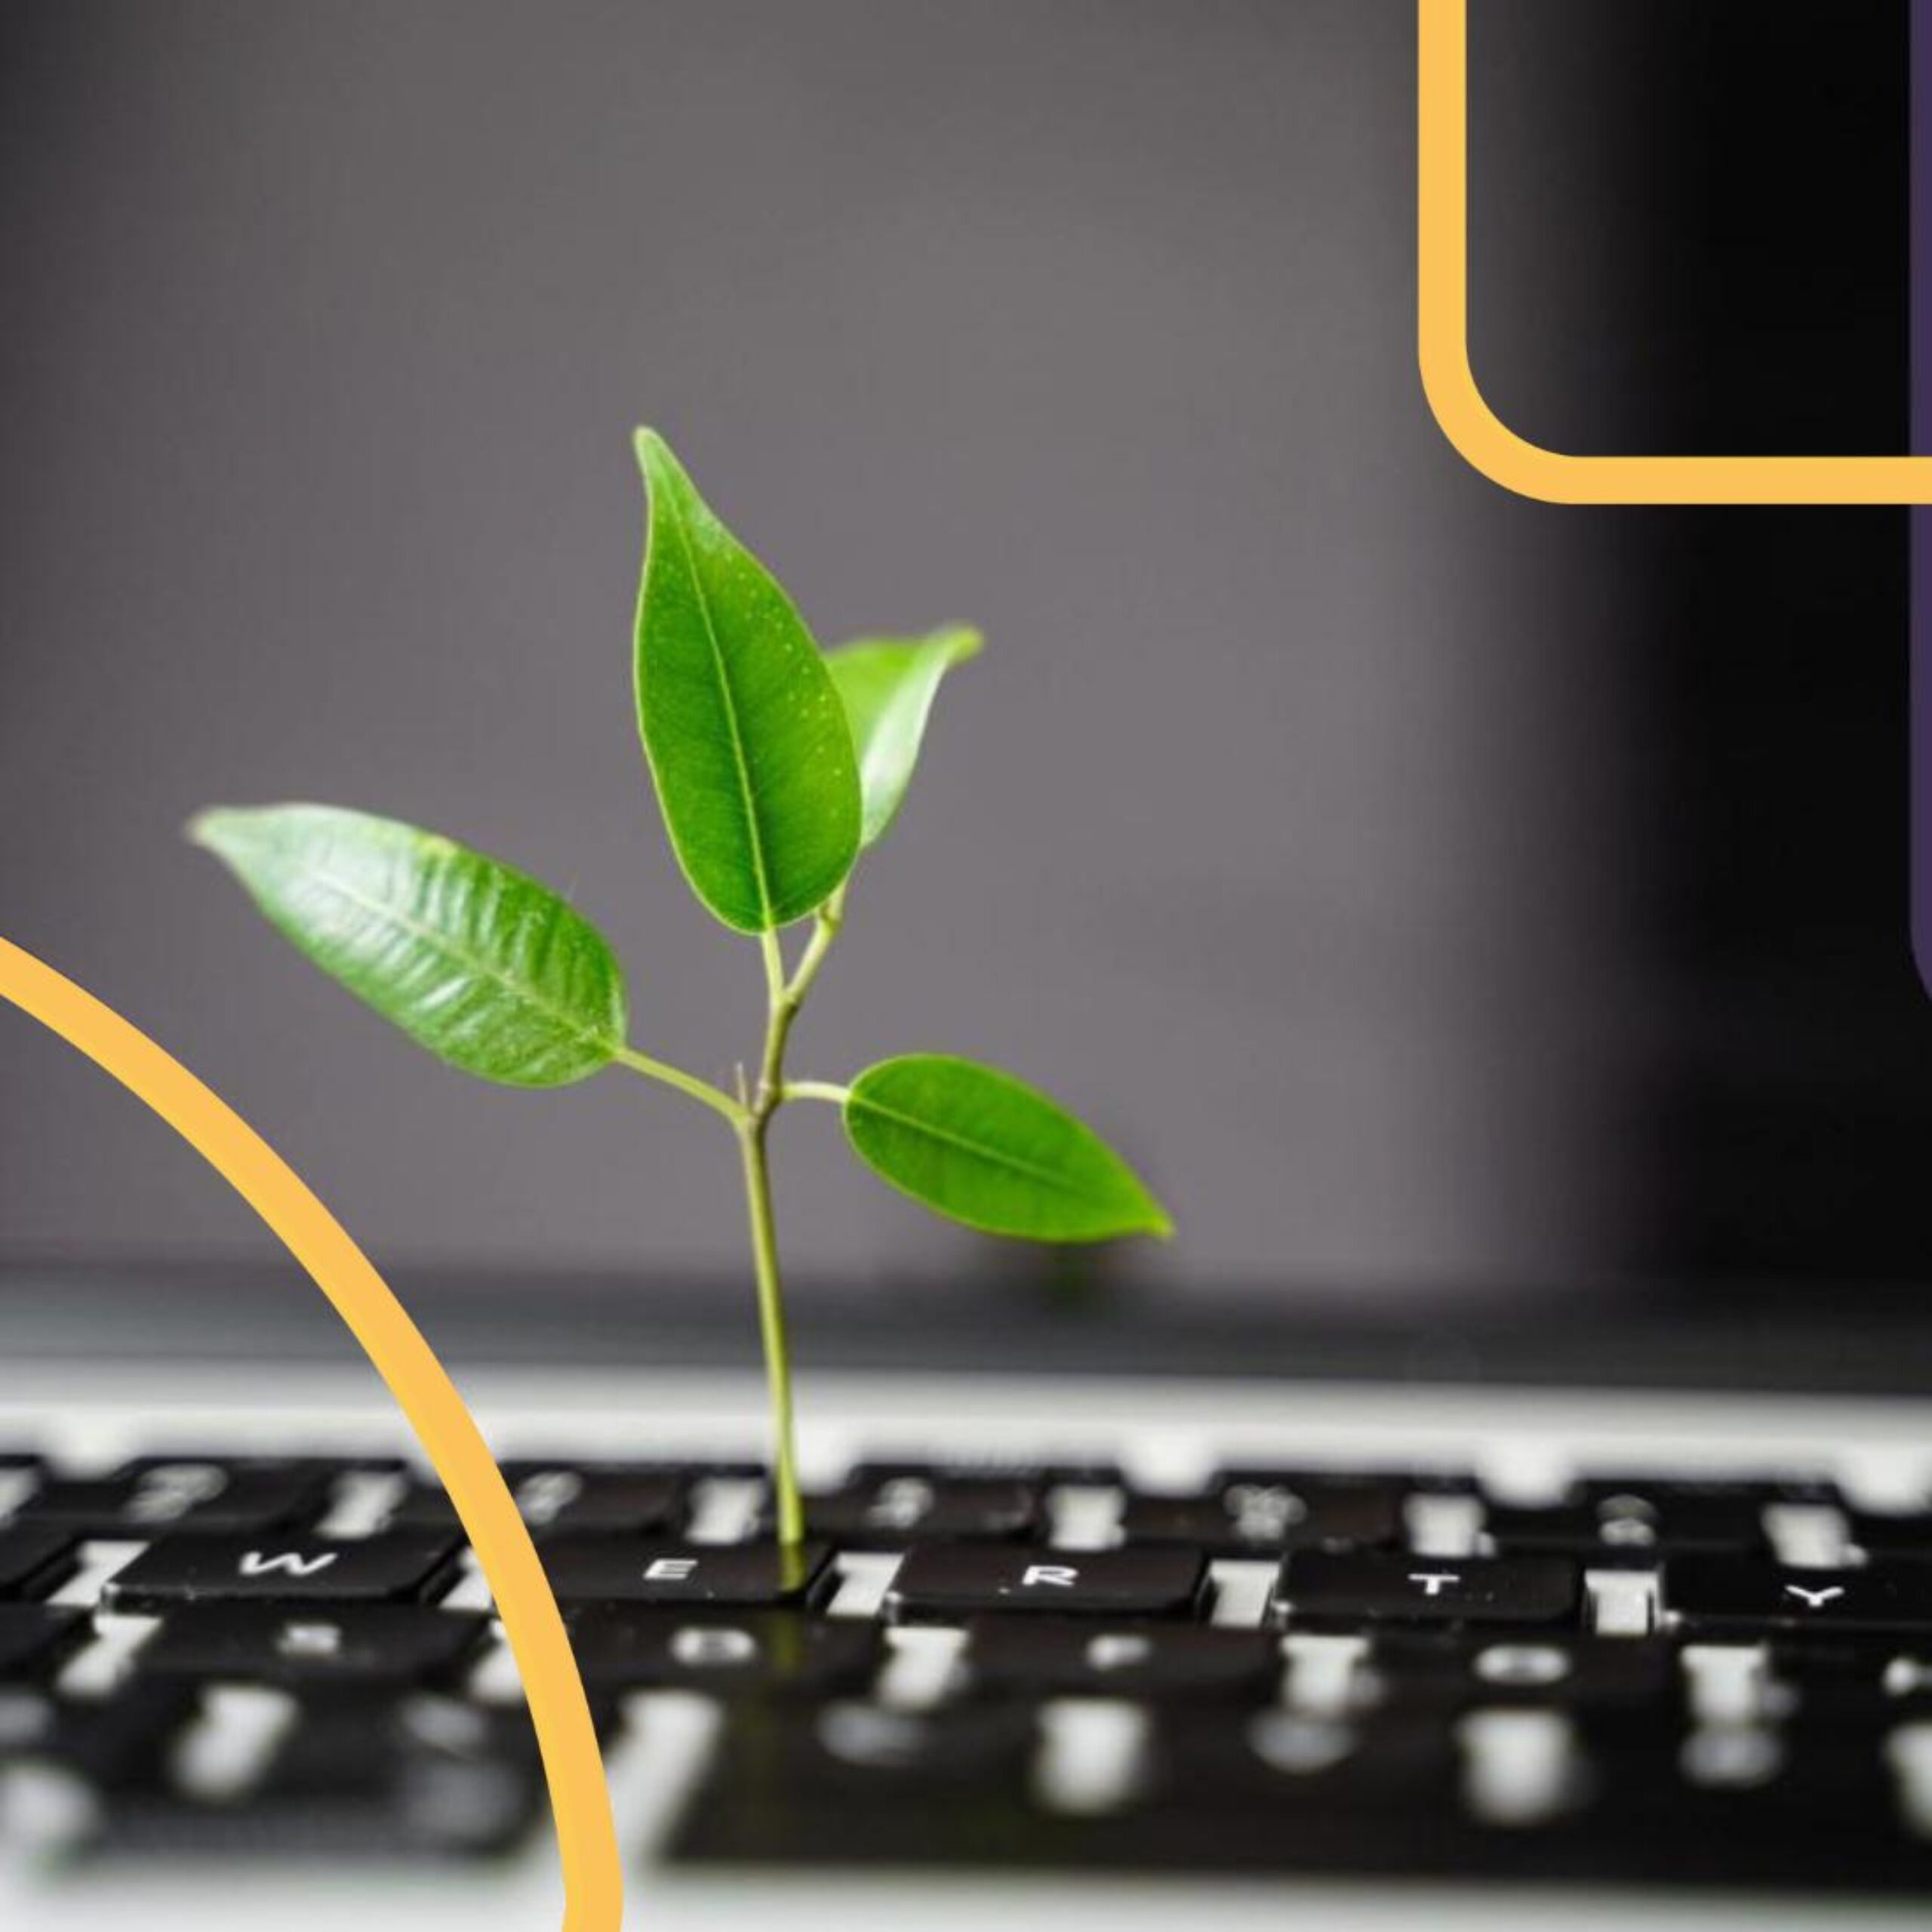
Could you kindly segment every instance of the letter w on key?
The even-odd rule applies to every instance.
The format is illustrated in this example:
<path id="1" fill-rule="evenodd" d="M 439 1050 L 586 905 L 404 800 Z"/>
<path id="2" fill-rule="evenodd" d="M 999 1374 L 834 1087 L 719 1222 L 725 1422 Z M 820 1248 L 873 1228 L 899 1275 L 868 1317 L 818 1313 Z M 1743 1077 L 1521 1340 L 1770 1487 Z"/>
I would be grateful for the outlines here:
<path id="1" fill-rule="evenodd" d="M 269 1555 L 251 1549 L 240 1558 L 238 1574 L 244 1577 L 256 1577 L 280 1574 L 297 1578 L 305 1578 L 315 1575 L 336 1563 L 339 1552 L 331 1552 L 306 1558 L 297 1552 L 284 1552 Z"/>

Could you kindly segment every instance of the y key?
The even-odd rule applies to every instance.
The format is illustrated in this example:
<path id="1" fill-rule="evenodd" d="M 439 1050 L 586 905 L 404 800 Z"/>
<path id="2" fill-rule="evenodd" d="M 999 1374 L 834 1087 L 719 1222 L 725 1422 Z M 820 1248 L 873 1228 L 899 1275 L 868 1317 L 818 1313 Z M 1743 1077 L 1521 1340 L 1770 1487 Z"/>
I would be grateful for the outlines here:
<path id="1" fill-rule="evenodd" d="M 1880 1637 L 1932 1630 L 1932 1567 L 1915 1563 L 1877 1564 L 1854 1569 L 1792 1569 L 1765 1564 L 1709 1558 L 1681 1558 L 1666 1563 L 1663 1585 L 1663 1607 L 1687 1634 L 1741 1635 L 1817 1630 L 1843 1638 Z"/>

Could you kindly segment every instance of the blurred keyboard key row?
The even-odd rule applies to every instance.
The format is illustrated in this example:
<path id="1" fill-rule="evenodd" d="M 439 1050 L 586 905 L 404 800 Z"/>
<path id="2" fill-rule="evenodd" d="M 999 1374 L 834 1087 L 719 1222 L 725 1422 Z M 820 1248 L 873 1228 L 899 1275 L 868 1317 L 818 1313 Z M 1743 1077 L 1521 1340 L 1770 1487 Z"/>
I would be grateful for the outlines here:
<path id="1" fill-rule="evenodd" d="M 941 1464 L 878 1459 L 811 1496 L 806 1549 L 776 1548 L 756 1469 L 742 1463 L 525 1460 L 503 1467 L 557 1595 L 595 1719 L 614 1749 L 648 1749 L 673 1705 L 715 1714 L 675 1824 L 673 1855 L 691 1861 L 1412 1873 L 1932 1890 L 1932 1509 L 1876 1515 L 1812 1478 L 1602 1474 L 1533 1500 L 1497 1496 L 1456 1473 L 1228 1466 L 1185 1494 L 1137 1488 L 1103 1463 Z M 449 1502 L 426 1476 L 392 1461 L 149 1457 L 101 1473 L 59 1470 L 29 1455 L 0 1462 L 0 1847 L 17 1780 L 51 1777 L 86 1794 L 84 1842 L 100 1857 L 248 1852 L 481 1854 L 523 1844 L 546 1810 L 540 1767 L 513 1666 Z"/>

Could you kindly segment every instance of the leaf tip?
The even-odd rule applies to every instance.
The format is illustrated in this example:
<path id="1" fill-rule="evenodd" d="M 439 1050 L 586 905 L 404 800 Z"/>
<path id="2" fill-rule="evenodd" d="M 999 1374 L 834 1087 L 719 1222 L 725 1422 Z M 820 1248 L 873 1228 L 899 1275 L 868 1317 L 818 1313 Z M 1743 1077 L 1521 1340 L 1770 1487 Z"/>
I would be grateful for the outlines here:
<path id="1" fill-rule="evenodd" d="M 648 425 L 638 426 L 633 432 L 633 452 L 639 471 L 648 484 L 669 468 L 675 468 L 675 460 L 665 438 L 655 429 Z"/>
<path id="2" fill-rule="evenodd" d="M 943 626 L 933 635 L 934 640 L 943 646 L 948 666 L 958 666 L 982 654 L 985 642 L 983 633 L 975 626 L 961 624 Z"/>
<path id="3" fill-rule="evenodd" d="M 235 835 L 246 814 L 238 808 L 210 806 L 195 812 L 182 826 L 182 835 L 189 843 L 220 856 L 226 854 L 235 841 Z"/>

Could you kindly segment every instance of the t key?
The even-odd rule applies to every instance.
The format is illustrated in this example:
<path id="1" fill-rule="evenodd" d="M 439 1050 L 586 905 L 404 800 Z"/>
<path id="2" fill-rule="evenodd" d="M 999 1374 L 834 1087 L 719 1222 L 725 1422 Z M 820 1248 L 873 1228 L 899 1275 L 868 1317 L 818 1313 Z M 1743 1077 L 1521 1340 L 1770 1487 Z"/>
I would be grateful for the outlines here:
<path id="1" fill-rule="evenodd" d="M 181 1534 L 155 1543 L 104 1585 L 102 1601 L 110 1608 L 127 1611 L 164 1610 L 177 1604 L 226 1599 L 285 1601 L 381 1601 L 417 1599 L 445 1568 L 458 1541 L 455 1535 L 426 1531 L 390 1534 L 336 1543 L 313 1537 Z"/>
<path id="2" fill-rule="evenodd" d="M 1198 1551 L 1163 1548 L 1099 1550 L 1006 1549 L 995 1546 L 931 1544 L 915 1546 L 902 1562 L 884 1597 L 884 1613 L 891 1621 L 949 1621 L 987 1611 L 1093 1614 L 1112 1617 L 1190 1614 L 1199 1600 L 1205 1575 L 1205 1560 Z"/>
<path id="3" fill-rule="evenodd" d="M 1399 1552 L 1303 1551 L 1291 1554 L 1283 1564 L 1272 1607 L 1275 1619 L 1302 1628 L 1356 1628 L 1363 1623 L 1385 1621 L 1419 1623 L 1497 1623 L 1522 1625 L 1569 1624 L 1577 1621 L 1580 1607 L 1580 1574 L 1572 1563 L 1540 1558 L 1442 1558 Z"/>
<path id="4" fill-rule="evenodd" d="M 1838 1637 L 1883 1635 L 1932 1630 L 1932 1567 L 1917 1563 L 1875 1564 L 1854 1570 L 1795 1569 L 1707 1558 L 1681 1558 L 1666 1564 L 1663 1602 L 1687 1632 L 1746 1635 L 1768 1631 L 1822 1631 Z"/>

